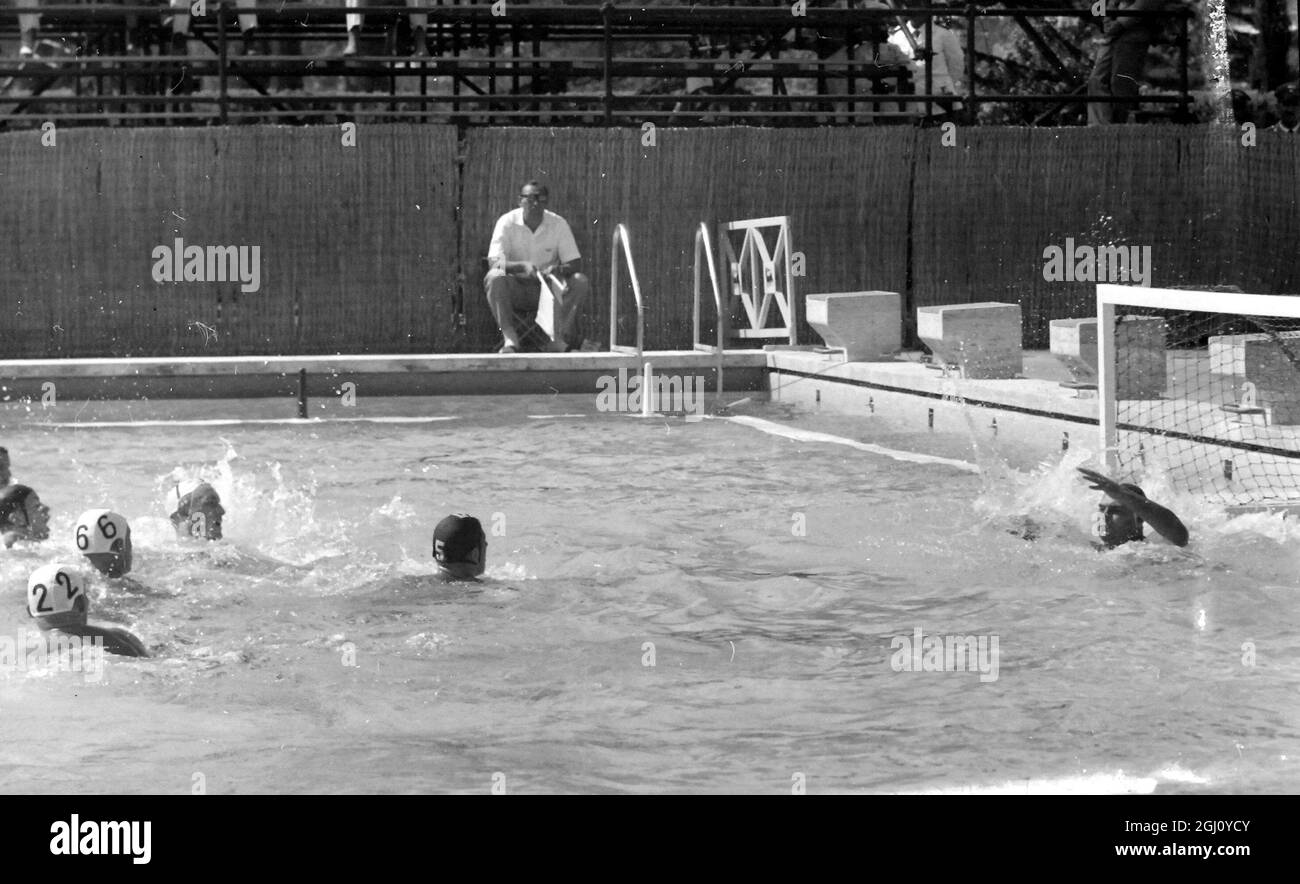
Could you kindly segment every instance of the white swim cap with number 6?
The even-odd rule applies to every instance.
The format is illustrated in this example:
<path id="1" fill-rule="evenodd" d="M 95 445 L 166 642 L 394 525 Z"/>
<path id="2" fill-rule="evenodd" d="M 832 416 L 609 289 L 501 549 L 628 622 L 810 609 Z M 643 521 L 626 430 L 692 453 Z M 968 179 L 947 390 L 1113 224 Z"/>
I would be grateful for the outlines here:
<path id="1" fill-rule="evenodd" d="M 28 610 L 32 618 L 73 611 L 78 597 L 86 598 L 84 605 L 88 608 L 89 600 L 85 593 L 86 581 L 80 570 L 72 565 L 57 563 L 43 566 L 31 573 L 28 583 Z"/>
<path id="2" fill-rule="evenodd" d="M 75 541 L 78 551 L 84 554 L 109 553 L 114 552 L 113 545 L 115 541 L 124 540 L 129 536 L 129 525 L 124 517 L 108 509 L 92 509 L 83 513 L 77 523 L 75 530 Z"/>

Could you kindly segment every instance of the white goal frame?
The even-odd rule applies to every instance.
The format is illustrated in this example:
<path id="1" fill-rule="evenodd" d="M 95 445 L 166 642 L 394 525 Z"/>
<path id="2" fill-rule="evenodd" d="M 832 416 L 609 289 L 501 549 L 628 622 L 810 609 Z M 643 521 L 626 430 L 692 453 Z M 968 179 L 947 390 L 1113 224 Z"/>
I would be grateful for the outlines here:
<path id="1" fill-rule="evenodd" d="M 1098 350 L 1098 377 L 1100 449 L 1104 454 L 1107 467 L 1112 473 L 1117 469 L 1118 441 L 1115 361 L 1116 357 L 1115 320 L 1117 307 L 1138 307 L 1211 313 L 1233 316 L 1262 316 L 1300 319 L 1300 295 L 1266 295 L 1153 288 L 1127 285 L 1097 284 Z"/>

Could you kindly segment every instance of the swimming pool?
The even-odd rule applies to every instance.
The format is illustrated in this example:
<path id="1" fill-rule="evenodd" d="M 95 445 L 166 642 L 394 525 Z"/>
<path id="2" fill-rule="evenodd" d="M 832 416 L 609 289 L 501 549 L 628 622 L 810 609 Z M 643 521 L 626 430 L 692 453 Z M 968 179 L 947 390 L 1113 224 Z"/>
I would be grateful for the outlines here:
<path id="1" fill-rule="evenodd" d="M 1086 541 L 1095 496 L 1073 478 L 1073 459 L 1037 468 L 1008 451 L 973 450 L 967 438 L 902 432 L 882 422 L 751 403 L 745 413 L 785 427 L 982 464 L 983 475 L 939 463 L 909 463 L 833 441 L 799 441 L 729 420 L 638 419 L 595 412 L 590 396 L 369 400 L 326 417 L 407 417 L 410 421 L 96 427 L 93 420 L 291 417 L 285 402 L 94 403 L 0 410 L 0 442 L 12 452 L 15 479 L 35 486 L 53 510 L 50 542 L 0 553 L 0 635 L 25 629 L 24 579 L 40 563 L 72 555 L 72 523 L 83 508 L 111 504 L 132 521 L 140 592 L 107 591 L 91 616 L 129 625 L 158 655 L 150 661 L 111 660 L 100 684 L 70 672 L 13 671 L 0 675 L 0 760 L 5 792 L 188 792 L 200 781 L 208 793 L 399 792 L 711 792 L 1002 790 L 1289 792 L 1300 786 L 1298 562 L 1295 524 L 1261 515 L 1230 520 L 1154 483 L 1147 492 L 1180 511 L 1195 537 L 1190 552 L 1155 544 L 1099 554 Z M 489 581 L 466 589 L 431 583 L 430 531 L 451 511 L 476 513 L 489 531 Z M 172 539 L 165 503 L 174 469 L 214 480 L 228 511 L 223 544 L 195 549 Z M 897 638 L 925 635 L 998 637 L 996 679 L 974 672 L 895 671 Z M 1012 532 L 1027 514 L 1040 526 L 1034 543 Z M 43 733 L 48 752 L 33 754 L 17 736 Z"/>

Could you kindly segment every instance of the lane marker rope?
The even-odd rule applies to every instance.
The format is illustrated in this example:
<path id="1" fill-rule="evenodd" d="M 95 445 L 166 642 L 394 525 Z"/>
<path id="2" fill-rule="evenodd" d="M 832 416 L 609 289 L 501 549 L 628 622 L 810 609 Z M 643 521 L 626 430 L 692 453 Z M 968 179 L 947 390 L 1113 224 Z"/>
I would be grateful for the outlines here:
<path id="1" fill-rule="evenodd" d="M 820 432 L 797 429 L 762 419 L 748 416 L 731 416 L 717 418 L 754 428 L 767 433 L 798 441 L 837 444 L 907 462 L 923 464 L 942 465 L 977 474 L 981 471 L 977 465 L 964 461 L 936 456 L 898 450 Z"/>

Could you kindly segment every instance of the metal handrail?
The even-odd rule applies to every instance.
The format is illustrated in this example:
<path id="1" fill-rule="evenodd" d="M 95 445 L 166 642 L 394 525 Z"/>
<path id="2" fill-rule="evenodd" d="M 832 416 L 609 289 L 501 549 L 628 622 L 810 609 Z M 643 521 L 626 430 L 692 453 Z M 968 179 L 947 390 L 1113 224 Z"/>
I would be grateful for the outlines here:
<path id="1" fill-rule="evenodd" d="M 693 310 L 694 342 L 694 349 L 714 352 L 717 356 L 716 371 L 716 394 L 720 402 L 723 393 L 724 352 L 727 321 L 727 314 L 724 310 L 721 291 L 717 273 L 717 265 L 711 243 L 708 226 L 705 222 L 701 222 L 695 232 L 694 267 L 694 306 Z M 700 339 L 701 273 L 700 261 L 702 252 L 705 258 L 716 310 L 716 345 L 703 344 Z"/>
<path id="2" fill-rule="evenodd" d="M 610 352 L 634 352 L 640 358 L 644 352 L 644 303 L 630 245 L 630 238 L 627 226 L 620 222 L 615 228 L 612 238 L 611 252 L 610 317 Z M 635 348 L 617 345 L 617 321 L 618 315 L 617 300 L 619 280 L 619 265 L 618 255 L 621 242 L 637 307 L 637 335 Z"/>
<path id="3" fill-rule="evenodd" d="M 701 221 L 695 233 L 694 282 L 694 305 L 693 320 L 695 348 L 703 350 L 723 349 L 725 340 L 725 329 L 726 319 L 722 302 L 721 288 L 718 279 L 715 259 L 707 224 Z M 718 319 L 717 326 L 716 345 L 702 344 L 700 334 L 701 282 L 701 255 L 702 251 L 705 256 Z"/>

